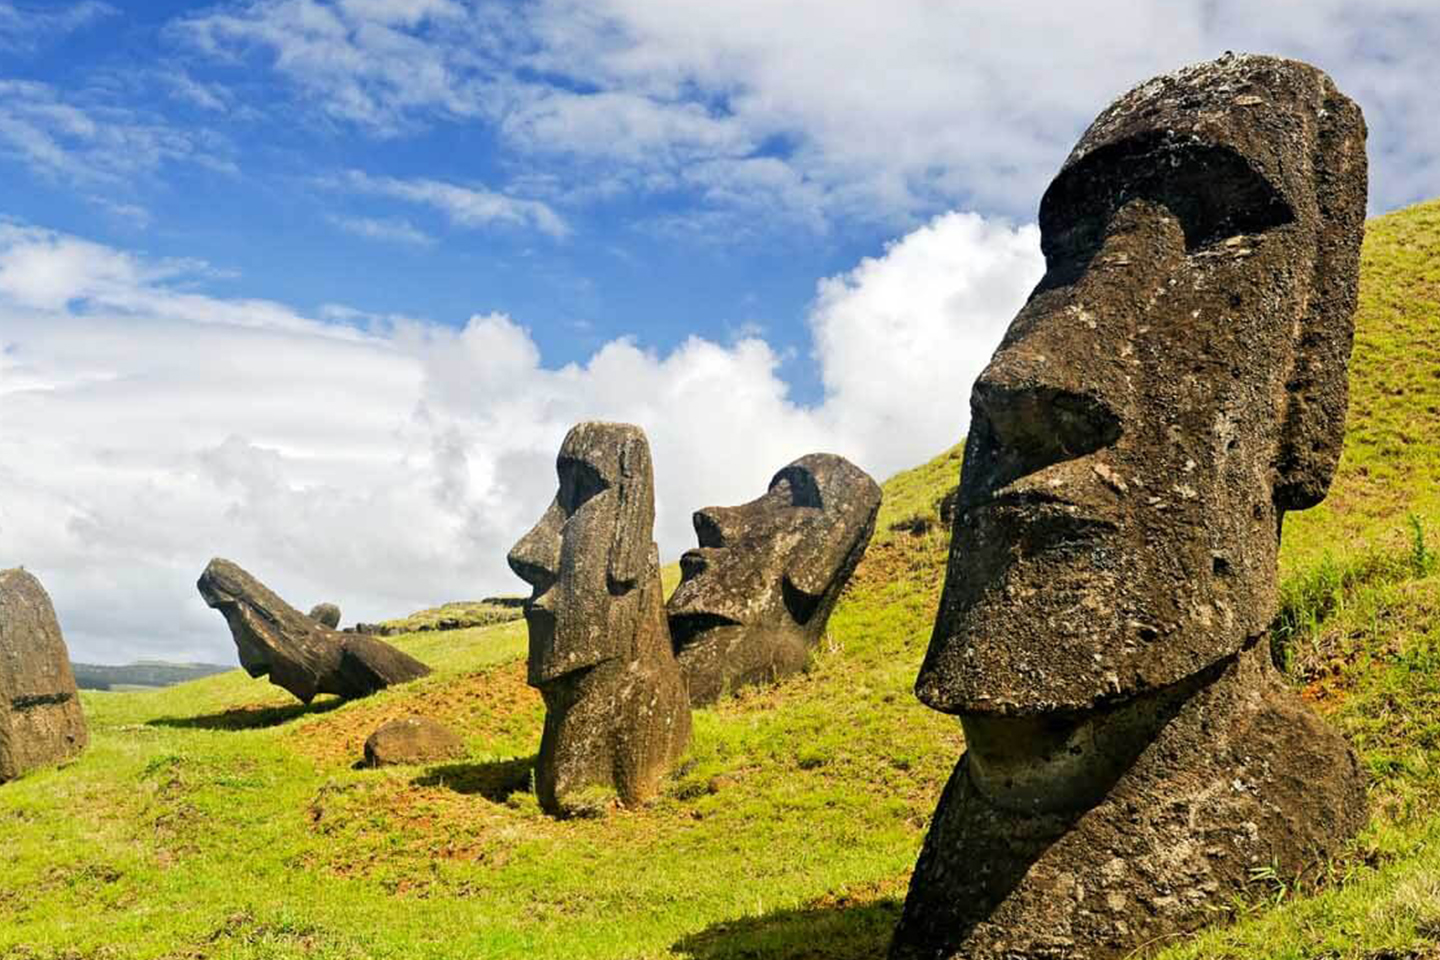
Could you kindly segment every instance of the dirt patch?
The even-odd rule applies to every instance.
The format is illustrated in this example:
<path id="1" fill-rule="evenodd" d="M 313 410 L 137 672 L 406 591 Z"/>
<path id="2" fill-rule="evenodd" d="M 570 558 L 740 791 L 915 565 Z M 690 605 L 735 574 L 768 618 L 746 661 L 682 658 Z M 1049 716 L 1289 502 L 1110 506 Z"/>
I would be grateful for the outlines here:
<path id="1" fill-rule="evenodd" d="M 326 765 L 349 766 L 362 757 L 364 740 L 382 723 L 412 714 L 427 717 L 450 727 L 468 741 L 480 736 L 492 740 L 538 742 L 545 712 L 539 693 L 525 683 L 525 662 L 516 661 L 471 674 L 421 682 L 396 691 L 396 695 L 348 704 L 347 708 L 296 728 L 288 739 L 297 751 Z"/>

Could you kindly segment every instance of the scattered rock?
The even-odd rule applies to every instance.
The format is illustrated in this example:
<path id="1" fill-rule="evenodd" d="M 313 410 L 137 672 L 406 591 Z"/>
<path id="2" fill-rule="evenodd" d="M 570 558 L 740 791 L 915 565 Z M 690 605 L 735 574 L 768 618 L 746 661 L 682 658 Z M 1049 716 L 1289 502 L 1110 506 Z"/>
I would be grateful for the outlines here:
<path id="1" fill-rule="evenodd" d="M 596 808 L 595 797 L 611 791 L 630 806 L 655 796 L 660 780 L 686 750 L 691 730 L 690 705 L 665 618 L 657 550 L 653 541 L 654 485 L 648 442 L 639 427 L 587 421 L 570 429 L 556 458 L 560 492 L 537 524 L 509 551 L 509 566 L 534 589 L 525 609 L 529 638 L 528 683 L 541 691 L 547 714 L 536 766 L 536 794 L 541 807 L 554 815 Z"/>
<path id="2" fill-rule="evenodd" d="M 21 568 L 0 571 L 0 784 L 37 767 L 63 761 L 80 753 L 89 741 L 69 657 L 51 601 L 37 578 Z"/>
<path id="3" fill-rule="evenodd" d="M 776 472 L 765 495 L 737 507 L 705 507 L 692 517 L 700 546 L 681 556 L 682 580 L 667 604 L 669 627 L 693 705 L 706 705 L 743 686 L 766 683 L 804 669 L 843 588 L 869 545 L 882 492 L 870 476 L 840 456 L 819 453 L 802 457 Z"/>
<path id="4" fill-rule="evenodd" d="M 369 736 L 364 745 L 364 761 L 366 766 L 374 767 L 390 765 L 419 764 L 457 758 L 465 754 L 465 745 L 460 737 L 444 725 L 425 717 L 411 716 L 385 722 Z"/>
<path id="5" fill-rule="evenodd" d="M 327 602 L 322 602 L 312 608 L 308 615 L 312 619 L 331 629 L 338 629 L 341 618 L 341 610 L 337 605 Z"/>
<path id="6" fill-rule="evenodd" d="M 1256 863 L 1295 876 L 1335 852 L 1365 821 L 1365 778 L 1354 752 L 1276 678 L 1263 641 L 1277 608 L 1277 534 L 1283 514 L 1323 499 L 1340 453 L 1366 191 L 1365 126 L 1358 107 L 1312 66 L 1270 57 L 1242 56 L 1201 64 L 1142 84 L 1107 109 L 1087 131 L 1044 196 L 1039 217 L 1048 270 L 977 382 L 956 508 L 956 535 L 932 640 L 915 688 L 923 703 L 961 719 L 967 750 L 939 801 L 890 951 L 892 958 L 1122 957 L 1205 924 L 1245 891 Z"/>
<path id="7" fill-rule="evenodd" d="M 359 697 L 427 675 L 431 671 L 423 663 L 387 644 L 364 635 L 341 633 L 299 613 L 239 566 L 225 559 L 213 558 L 196 584 L 207 605 L 223 614 L 238 648 L 240 663 L 252 677 L 269 676 L 271 683 L 287 690 L 307 704 L 319 693 L 330 693 L 346 698 Z"/>

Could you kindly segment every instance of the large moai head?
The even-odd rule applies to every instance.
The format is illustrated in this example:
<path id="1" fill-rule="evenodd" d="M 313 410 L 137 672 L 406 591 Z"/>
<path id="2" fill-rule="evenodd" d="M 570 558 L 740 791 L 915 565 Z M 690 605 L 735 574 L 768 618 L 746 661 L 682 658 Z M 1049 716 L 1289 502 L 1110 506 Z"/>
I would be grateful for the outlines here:
<path id="1" fill-rule="evenodd" d="M 570 429 L 557 456 L 558 493 L 537 524 L 514 545 L 507 558 L 512 570 L 533 587 L 524 610 L 529 634 L 528 682 L 540 690 L 548 708 L 535 776 L 538 799 L 545 810 L 563 814 L 587 787 L 612 788 L 624 803 L 642 802 L 658 790 L 658 780 L 689 744 L 689 704 L 664 617 L 657 548 L 653 541 L 654 485 L 648 442 L 638 426 L 587 421 Z"/>
<path id="2" fill-rule="evenodd" d="M 1366 193 L 1365 127 L 1359 109 L 1320 71 L 1303 63 L 1259 56 L 1227 57 L 1150 80 L 1117 100 L 1088 129 L 1041 200 L 1040 221 L 1047 271 L 976 383 L 947 575 L 931 643 L 915 686 L 923 703 L 961 718 L 967 748 L 937 804 L 890 952 L 894 960 L 999 960 L 1013 956 L 1122 958 L 1210 921 L 1219 905 L 1244 894 L 1255 863 L 1294 873 L 1335 852 L 1365 821 L 1365 778 L 1353 750 L 1275 678 L 1263 640 L 1276 608 L 1276 565 L 1282 516 L 1323 498 L 1340 455 Z"/>
<path id="3" fill-rule="evenodd" d="M 870 476 L 842 457 L 818 452 L 800 458 L 775 473 L 764 496 L 737 507 L 704 507 L 693 516 L 699 546 L 681 556 L 682 580 L 667 605 L 670 629 L 694 705 L 709 703 L 740 686 L 772 680 L 803 668 L 842 590 L 868 546 L 881 498 L 880 488 Z"/>
<path id="4" fill-rule="evenodd" d="M 1117 101 L 1092 123 L 1043 197 L 1039 217 L 1047 271 L 975 385 L 946 592 L 916 692 L 931 707 L 959 715 L 1014 716 L 1080 711 L 1174 684 L 1233 654 L 1265 630 L 1275 611 L 1279 526 L 1285 511 L 1311 507 L 1324 496 L 1340 453 L 1347 399 L 1346 377 L 1366 198 L 1365 126 L 1359 110 L 1322 72 L 1300 62 L 1242 55 L 1202 64 L 1144 83 Z"/>

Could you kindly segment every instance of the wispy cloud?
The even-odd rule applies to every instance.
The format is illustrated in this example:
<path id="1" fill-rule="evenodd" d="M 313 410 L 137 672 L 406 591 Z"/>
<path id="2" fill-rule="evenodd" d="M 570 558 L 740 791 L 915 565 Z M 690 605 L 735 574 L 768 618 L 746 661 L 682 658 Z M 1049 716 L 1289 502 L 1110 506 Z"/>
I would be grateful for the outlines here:
<path id="1" fill-rule="evenodd" d="M 330 117 L 360 125 L 378 135 L 393 136 L 433 117 L 474 118 L 486 112 L 485 64 L 490 61 L 508 15 L 496 9 L 485 16 L 454 0 L 342 0 L 332 3 L 309 0 L 253 0 L 247 3 L 177 20 L 170 29 L 193 47 L 223 60 L 237 60 L 253 50 L 271 54 L 275 67 L 313 96 L 312 102 Z"/>
<path id="2" fill-rule="evenodd" d="M 93 0 L 68 4 L 50 3 L 43 5 L 20 5 L 0 0 L 0 50 L 31 51 L 102 19 L 116 15 L 120 12 L 111 5 Z"/>
<path id="3" fill-rule="evenodd" d="M 460 185 L 426 178 L 406 179 L 373 176 L 352 169 L 335 183 L 356 192 L 385 197 L 428 206 L 441 212 L 455 225 L 472 228 L 499 225 L 535 229 L 557 238 L 568 236 L 571 231 L 566 221 L 547 204 L 541 201 L 516 197 L 474 185 Z"/>
<path id="4" fill-rule="evenodd" d="M 224 155 L 225 149 L 219 138 L 205 130 L 179 128 L 127 108 L 84 102 L 87 98 L 40 82 L 0 80 L 0 155 L 7 155 L 27 166 L 35 176 L 85 188 L 127 182 L 138 175 L 149 174 L 169 163 L 187 162 L 233 172 L 233 165 Z"/>
<path id="5" fill-rule="evenodd" d="M 370 239 L 423 246 L 430 245 L 435 242 L 433 238 L 406 220 L 386 218 L 353 217 L 333 215 L 327 218 L 339 228 L 360 237 Z"/>
<path id="6" fill-rule="evenodd" d="M 485 123 L 532 167 L 563 171 L 633 193 L 693 189 L 704 207 L 723 209 L 754 195 L 694 182 L 696 164 L 733 183 L 735 165 L 762 161 L 787 167 L 786 177 L 764 177 L 761 209 L 890 222 L 957 205 L 1029 218 L 1044 187 L 1087 122 L 1116 95 L 1147 77 L 1233 48 L 1298 56 L 1326 68 L 1365 107 L 1371 123 L 1377 205 L 1382 209 L 1423 196 L 1440 175 L 1440 132 L 1425 108 L 1440 80 L 1440 8 L 1426 0 L 1277 0 L 1260 8 L 1245 0 L 1100 0 L 1081 16 L 1057 16 L 1053 0 L 981 5 L 899 0 L 880 9 L 862 0 L 731 0 L 540 0 L 520 7 L 455 0 L 252 0 L 185 20 L 183 35 L 217 59 L 259 56 L 326 114 L 383 136 L 434 123 Z"/>

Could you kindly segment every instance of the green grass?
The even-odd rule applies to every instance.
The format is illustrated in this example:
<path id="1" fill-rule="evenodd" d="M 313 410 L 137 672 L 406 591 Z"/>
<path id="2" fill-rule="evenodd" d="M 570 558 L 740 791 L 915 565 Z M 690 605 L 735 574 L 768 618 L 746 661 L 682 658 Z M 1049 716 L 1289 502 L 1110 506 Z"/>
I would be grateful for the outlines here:
<path id="1" fill-rule="evenodd" d="M 706 958 L 871 958 L 883 955 L 930 812 L 962 746 L 958 724 L 917 704 L 910 690 L 932 623 L 948 542 L 935 506 L 958 476 L 959 449 L 889 480 L 875 538 L 806 674 L 696 712 L 693 750 L 652 807 L 560 822 L 540 814 L 528 784 L 543 708 L 523 679 L 524 623 L 398 636 L 391 640 L 436 668 L 432 677 L 354 703 L 300 706 L 279 690 L 234 672 L 155 692 L 83 694 L 94 742 L 79 760 L 0 787 L 0 957 L 11 958 Z M 1440 950 L 1440 625 L 1440 493 L 1433 484 L 1440 447 L 1440 204 L 1428 204 L 1372 222 L 1365 254 L 1349 441 L 1332 496 L 1322 508 L 1286 520 L 1282 611 L 1273 643 L 1299 691 L 1354 740 L 1372 776 L 1372 824 L 1342 857 L 1301 878 L 1258 872 L 1251 895 L 1218 911 L 1215 929 L 1162 955 L 1175 958 L 1430 958 Z M 425 767 L 356 770 L 362 740 L 381 721 L 410 711 L 437 717 L 467 738 L 463 760 Z"/>
<path id="2" fill-rule="evenodd" d="M 516 620 L 523 615 L 519 607 L 483 601 L 456 601 L 414 613 L 409 616 L 382 621 L 377 625 L 389 632 L 397 633 L 455 629 L 485 626 Z"/>

